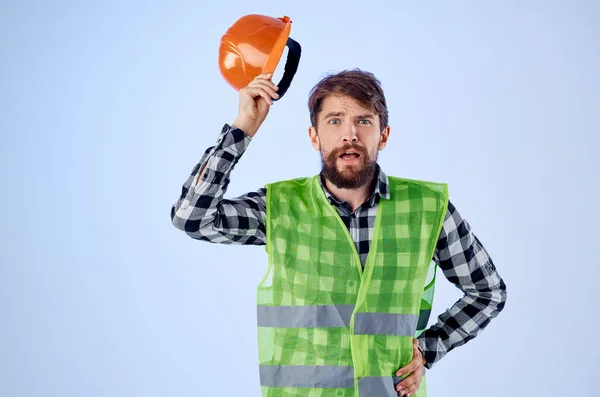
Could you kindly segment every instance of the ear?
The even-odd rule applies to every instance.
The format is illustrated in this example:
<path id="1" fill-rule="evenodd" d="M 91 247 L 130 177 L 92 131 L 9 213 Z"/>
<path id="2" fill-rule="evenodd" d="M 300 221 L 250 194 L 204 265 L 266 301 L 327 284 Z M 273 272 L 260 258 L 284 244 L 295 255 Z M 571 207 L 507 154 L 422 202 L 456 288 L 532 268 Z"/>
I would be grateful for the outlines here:
<path id="1" fill-rule="evenodd" d="M 309 135 L 311 143 L 314 149 L 318 151 L 320 150 L 320 141 L 315 127 L 311 126 L 308 130 Z"/>
<path id="2" fill-rule="evenodd" d="M 382 132 L 380 138 L 380 140 L 378 150 L 380 150 L 380 151 L 384 149 L 387 143 L 389 137 L 390 131 L 390 126 L 388 125 Z"/>

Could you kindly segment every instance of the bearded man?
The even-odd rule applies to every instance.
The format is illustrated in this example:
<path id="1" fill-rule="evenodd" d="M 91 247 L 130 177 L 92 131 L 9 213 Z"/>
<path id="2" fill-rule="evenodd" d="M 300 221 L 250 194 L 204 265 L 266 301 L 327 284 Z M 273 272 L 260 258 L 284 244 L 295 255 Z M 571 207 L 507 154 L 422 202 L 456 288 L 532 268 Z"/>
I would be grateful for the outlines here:
<path id="1" fill-rule="evenodd" d="M 387 176 L 377 162 L 378 152 L 384 149 L 390 136 L 387 105 L 380 82 L 370 73 L 356 69 L 326 76 L 312 89 L 308 102 L 311 123 L 308 132 L 312 146 L 321 153 L 322 169 L 319 175 L 272 183 L 263 188 L 232 199 L 224 198 L 232 169 L 238 162 L 266 117 L 278 90 L 269 74 L 260 75 L 239 92 L 239 115 L 233 123 L 225 125 L 215 146 L 208 149 L 183 186 L 182 193 L 170 211 L 173 224 L 194 239 L 225 244 L 266 245 L 269 260 L 266 275 L 258 287 L 259 372 L 263 396 L 344 397 L 426 396 L 424 370 L 430 368 L 450 351 L 475 337 L 503 309 L 506 299 L 506 287 L 487 251 L 449 199 L 446 184 Z M 437 265 L 448 280 L 464 292 L 464 296 L 438 317 L 438 321 L 428 328 Z"/>

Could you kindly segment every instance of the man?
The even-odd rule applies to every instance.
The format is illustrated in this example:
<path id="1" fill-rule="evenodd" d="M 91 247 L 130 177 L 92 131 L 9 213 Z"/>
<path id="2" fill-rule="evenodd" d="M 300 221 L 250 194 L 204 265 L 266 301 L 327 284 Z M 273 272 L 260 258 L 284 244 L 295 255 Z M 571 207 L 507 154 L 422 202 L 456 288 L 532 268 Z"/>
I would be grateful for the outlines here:
<path id="1" fill-rule="evenodd" d="M 426 395 L 423 367 L 430 368 L 451 350 L 475 337 L 503 309 L 506 298 L 506 287 L 487 252 L 448 198 L 445 184 L 388 177 L 377 163 L 377 153 L 385 147 L 390 135 L 386 102 L 380 83 L 372 74 L 355 69 L 326 77 L 311 90 L 309 101 L 311 124 L 308 132 L 312 146 L 322 154 L 322 170 L 319 176 L 279 182 L 234 199 L 223 199 L 231 172 L 265 119 L 278 92 L 270 74 L 261 75 L 239 92 L 239 114 L 231 126 L 225 125 L 215 147 L 208 149 L 183 187 L 181 197 L 173 206 L 171 214 L 173 224 L 193 238 L 215 243 L 267 245 L 270 269 L 258 288 L 259 355 L 261 384 L 264 396 L 351 396 Z M 437 323 L 425 330 L 433 296 L 435 265 L 439 265 L 447 279 L 466 294 L 438 318 Z"/>

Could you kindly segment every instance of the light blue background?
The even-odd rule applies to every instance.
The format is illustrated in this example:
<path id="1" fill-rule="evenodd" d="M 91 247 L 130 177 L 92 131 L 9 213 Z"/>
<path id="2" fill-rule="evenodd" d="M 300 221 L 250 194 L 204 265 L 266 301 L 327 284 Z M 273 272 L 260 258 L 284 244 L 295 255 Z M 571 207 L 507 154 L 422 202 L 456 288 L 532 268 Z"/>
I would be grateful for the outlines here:
<path id="1" fill-rule="evenodd" d="M 255 320 L 255 288 L 267 268 L 263 247 L 218 246 L 194 241 L 170 225 L 169 211 L 188 175 L 207 147 L 213 145 L 224 123 L 233 121 L 237 113 L 237 93 L 222 80 L 216 63 L 219 38 L 237 18 L 250 13 L 292 17 L 292 35 L 304 48 L 299 71 L 286 97 L 275 106 L 233 174 L 228 197 L 257 189 L 270 181 L 315 174 L 321 165 L 307 138 L 309 89 L 327 72 L 357 67 L 374 72 L 385 86 L 393 133 L 379 161 L 389 175 L 448 182 L 452 200 L 487 248 L 509 288 L 506 310 L 476 339 L 450 353 L 429 372 L 429 396 L 594 396 L 600 357 L 597 339 L 599 184 L 597 150 L 600 121 L 600 1 L 393 2 L 261 1 L 5 1 L 0 2 L 0 162 L 2 223 L 0 237 L 0 396 L 259 396 Z M 434 310 L 438 314 L 461 296 L 458 290 L 440 276 Z"/>

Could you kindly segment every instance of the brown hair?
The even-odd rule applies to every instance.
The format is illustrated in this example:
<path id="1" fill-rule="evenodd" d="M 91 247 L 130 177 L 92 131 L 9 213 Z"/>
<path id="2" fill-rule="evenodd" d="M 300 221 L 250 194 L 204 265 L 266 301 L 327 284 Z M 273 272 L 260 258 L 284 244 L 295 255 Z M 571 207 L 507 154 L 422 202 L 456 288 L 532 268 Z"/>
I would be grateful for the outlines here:
<path id="1" fill-rule="evenodd" d="M 308 103 L 310 118 L 313 127 L 317 128 L 317 117 L 322 109 L 322 104 L 325 98 L 330 95 L 337 95 L 350 97 L 355 100 L 363 107 L 373 110 L 379 116 L 380 126 L 382 131 L 388 124 L 388 113 L 386 101 L 380 81 L 371 73 L 357 69 L 341 71 L 336 74 L 326 76 L 314 86 L 310 93 Z"/>

